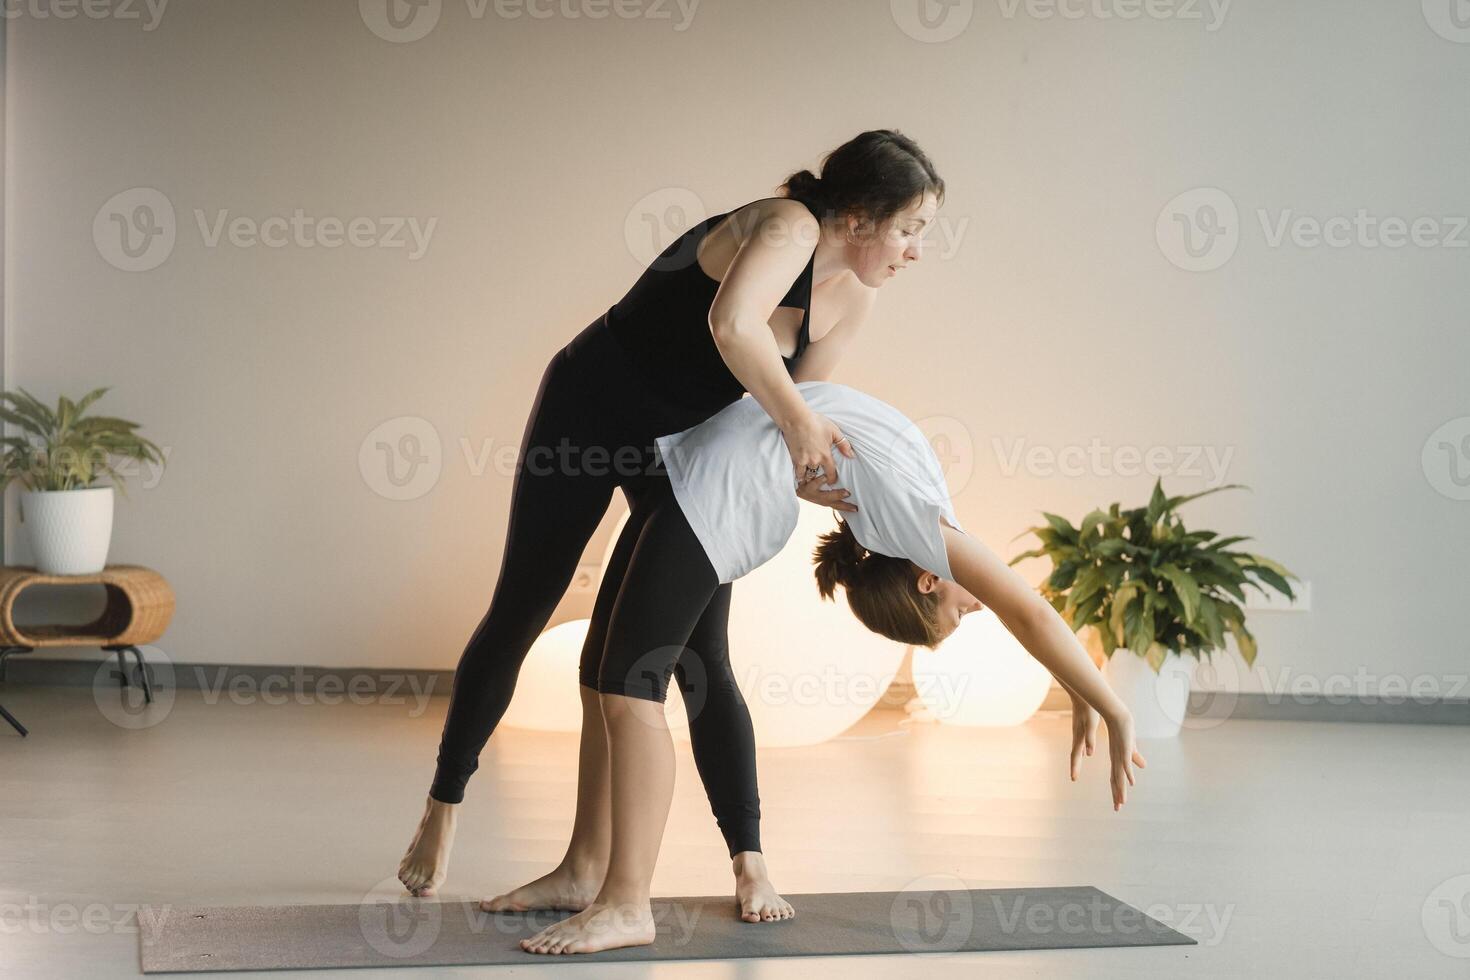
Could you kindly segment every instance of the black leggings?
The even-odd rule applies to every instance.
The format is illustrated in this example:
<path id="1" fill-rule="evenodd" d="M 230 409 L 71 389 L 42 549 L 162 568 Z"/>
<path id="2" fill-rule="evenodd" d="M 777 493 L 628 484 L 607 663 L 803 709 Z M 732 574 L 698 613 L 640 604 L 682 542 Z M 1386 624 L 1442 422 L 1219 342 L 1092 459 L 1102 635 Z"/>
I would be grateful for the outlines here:
<path id="1" fill-rule="evenodd" d="M 455 675 L 430 796 L 446 803 L 460 803 L 482 748 L 507 708 L 523 660 L 562 597 L 616 487 L 622 488 L 632 511 L 602 577 L 579 666 L 579 683 L 602 692 L 664 701 L 671 673 L 684 697 L 696 765 L 730 854 L 761 850 L 753 726 L 730 665 L 727 633 L 731 585 L 722 585 L 674 499 L 665 470 L 653 460 L 653 437 L 698 424 L 719 408 L 688 409 L 657 397 L 599 317 L 552 358 L 543 374 L 520 446 L 501 570 L 488 608 L 463 651 Z"/>

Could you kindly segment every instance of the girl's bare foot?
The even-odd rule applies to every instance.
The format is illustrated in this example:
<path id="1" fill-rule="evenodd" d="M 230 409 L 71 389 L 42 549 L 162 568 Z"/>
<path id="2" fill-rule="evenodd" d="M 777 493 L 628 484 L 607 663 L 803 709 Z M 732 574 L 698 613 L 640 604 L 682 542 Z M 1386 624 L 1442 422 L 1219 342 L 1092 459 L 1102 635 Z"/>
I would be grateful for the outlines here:
<path id="1" fill-rule="evenodd" d="M 413 839 L 400 863 L 397 876 L 411 894 L 417 897 L 434 896 L 447 875 L 448 859 L 454 838 L 457 818 L 457 805 L 444 803 L 429 796 L 421 822 Z"/>
<path id="2" fill-rule="evenodd" d="M 605 865 L 581 865 L 565 860 L 547 875 L 502 895 L 479 902 L 480 910 L 491 912 L 526 911 L 536 909 L 550 909 L 580 911 L 587 908 L 601 889 L 606 869 Z"/>
<path id="3" fill-rule="evenodd" d="M 737 888 L 736 897 L 742 920 L 749 922 L 767 922 L 791 918 L 796 914 L 794 908 L 779 895 L 770 880 L 762 853 L 757 851 L 744 851 L 734 857 L 734 867 Z"/>
<path id="4" fill-rule="evenodd" d="M 632 901 L 595 900 L 577 914 L 547 927 L 536 934 L 520 941 L 521 947 L 528 952 L 556 954 L 569 953 L 588 953 L 623 947 L 652 944 L 656 935 L 656 928 L 649 900 L 641 897 Z"/>

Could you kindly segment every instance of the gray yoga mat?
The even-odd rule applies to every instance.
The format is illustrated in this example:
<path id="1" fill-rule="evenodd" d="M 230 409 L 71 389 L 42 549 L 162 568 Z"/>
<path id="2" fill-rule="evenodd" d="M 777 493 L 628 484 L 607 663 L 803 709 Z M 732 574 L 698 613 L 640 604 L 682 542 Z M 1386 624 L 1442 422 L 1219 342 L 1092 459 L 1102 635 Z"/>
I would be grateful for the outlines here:
<path id="1" fill-rule="evenodd" d="M 1092 886 L 787 894 L 798 915 L 772 924 L 740 921 L 731 895 L 652 900 L 658 937 L 652 945 L 585 954 L 531 954 L 520 949 L 517 941 L 574 912 L 486 913 L 474 901 L 452 902 L 408 897 L 343 905 L 167 907 L 167 914 L 139 924 L 143 973 L 310 968 L 647 961 L 860 954 L 949 953 L 1028 949 L 1193 945 L 1197 942 Z"/>

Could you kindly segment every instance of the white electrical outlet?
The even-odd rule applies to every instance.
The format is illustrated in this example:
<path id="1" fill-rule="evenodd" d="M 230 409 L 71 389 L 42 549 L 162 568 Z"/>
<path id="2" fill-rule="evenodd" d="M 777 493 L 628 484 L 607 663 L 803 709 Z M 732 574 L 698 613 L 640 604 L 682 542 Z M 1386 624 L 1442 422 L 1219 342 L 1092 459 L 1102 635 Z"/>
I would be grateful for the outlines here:
<path id="1" fill-rule="evenodd" d="M 594 593 L 597 589 L 600 581 L 601 566 L 596 564 L 579 564 L 567 592 L 573 595 Z"/>
<path id="2" fill-rule="evenodd" d="M 1311 611 L 1311 583 L 1307 581 L 1291 582 L 1292 589 L 1296 596 L 1296 601 L 1290 600 L 1283 594 L 1266 586 L 1268 591 L 1264 594 L 1253 588 L 1245 590 L 1246 598 L 1245 609 L 1259 611 L 1279 611 L 1300 612 Z"/>

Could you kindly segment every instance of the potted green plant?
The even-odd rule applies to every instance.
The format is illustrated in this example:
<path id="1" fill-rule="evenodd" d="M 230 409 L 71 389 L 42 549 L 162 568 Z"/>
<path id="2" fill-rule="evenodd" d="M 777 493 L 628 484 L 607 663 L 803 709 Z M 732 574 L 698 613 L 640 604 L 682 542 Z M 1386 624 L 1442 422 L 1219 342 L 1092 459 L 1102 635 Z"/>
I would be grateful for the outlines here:
<path id="1" fill-rule="evenodd" d="M 1009 564 L 1040 555 L 1050 558 L 1054 569 L 1039 589 L 1074 631 L 1086 631 L 1082 638 L 1117 693 L 1134 714 L 1139 737 L 1176 736 L 1184 717 L 1192 675 L 1200 659 L 1226 648 L 1225 633 L 1230 633 L 1247 666 L 1253 665 L 1258 647 L 1244 620 L 1245 587 L 1253 587 L 1265 594 L 1267 585 L 1294 599 L 1289 580 L 1300 580 L 1280 564 L 1256 553 L 1229 549 L 1249 536 L 1218 537 L 1214 530 L 1187 530 L 1176 511 L 1182 504 L 1217 491 L 1244 486 L 1235 483 L 1184 496 L 1166 497 L 1159 479 L 1146 506 L 1123 511 L 1115 501 L 1107 510 L 1093 509 L 1076 528 L 1063 517 L 1043 512 L 1048 524 L 1027 529 L 1041 540 L 1041 547 L 1018 554 Z"/>
<path id="2" fill-rule="evenodd" d="M 0 392 L 0 419 L 22 430 L 22 434 L 0 437 L 5 450 L 0 460 L 0 493 L 14 480 L 21 481 L 20 517 L 27 530 L 37 569 L 48 574 L 85 574 L 104 570 L 110 542 L 114 502 L 113 485 L 126 492 L 112 463 L 113 457 L 160 463 L 164 456 L 155 444 L 133 432 L 139 424 L 122 419 L 102 416 L 86 417 L 86 410 L 109 389 L 103 386 L 75 402 L 62 395 L 54 411 L 21 388 L 18 393 Z M 114 477 L 114 484 L 92 486 L 102 476 Z"/>

